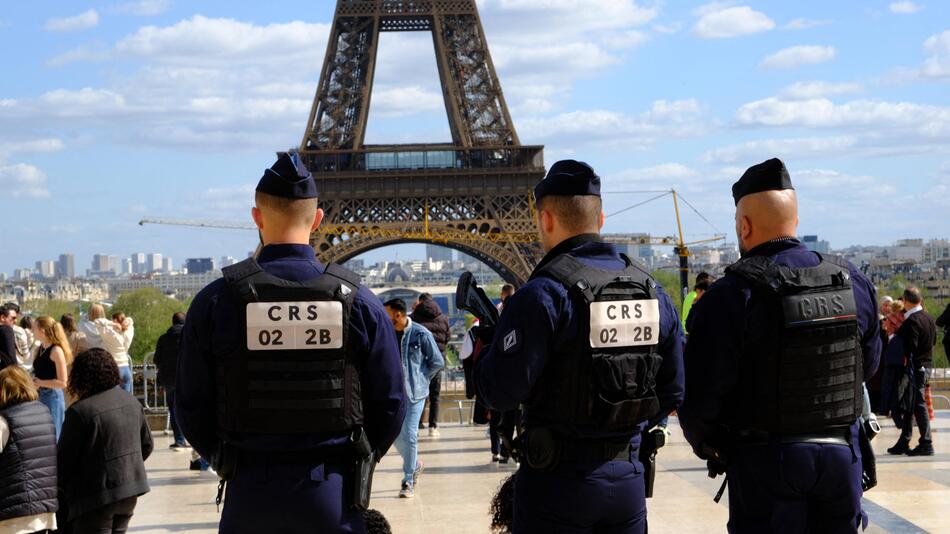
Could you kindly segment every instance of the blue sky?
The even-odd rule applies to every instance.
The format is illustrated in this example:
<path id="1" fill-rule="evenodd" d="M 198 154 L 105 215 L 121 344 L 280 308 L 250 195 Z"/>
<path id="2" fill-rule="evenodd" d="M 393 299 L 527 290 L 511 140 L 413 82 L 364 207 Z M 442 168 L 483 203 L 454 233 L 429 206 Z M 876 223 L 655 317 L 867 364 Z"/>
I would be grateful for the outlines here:
<path id="1" fill-rule="evenodd" d="M 801 233 L 817 233 L 837 247 L 853 244 L 886 244 L 903 237 L 950 237 L 950 3 L 933 1 L 751 2 L 695 3 L 618 0 L 479 0 L 492 52 L 522 143 L 546 145 L 547 164 L 567 156 L 588 161 L 603 175 L 606 192 L 676 188 L 712 222 L 712 226 L 687 211 L 684 231 L 694 237 L 733 232 L 730 186 L 746 167 L 776 155 L 785 159 L 802 200 Z M 241 258 L 255 245 L 253 232 L 136 226 L 142 216 L 247 220 L 254 185 L 277 151 L 300 143 L 317 82 L 335 2 L 310 0 L 269 2 L 59 1 L 9 2 L 0 14 L 0 200 L 6 229 L 0 234 L 0 272 L 69 252 L 77 254 L 77 268 L 86 269 L 93 253 L 163 252 L 176 258 L 230 255 Z M 386 34 L 382 38 L 368 142 L 445 141 L 449 138 L 431 41 L 426 34 Z M 607 231 L 647 231 L 662 236 L 676 231 L 670 201 L 664 200 L 608 220 Z M 606 195 L 607 213 L 647 198 L 636 194 Z M 394 255 L 394 248 L 371 253 L 371 260 Z M 400 257 L 418 255 L 421 247 L 403 247 Z"/>

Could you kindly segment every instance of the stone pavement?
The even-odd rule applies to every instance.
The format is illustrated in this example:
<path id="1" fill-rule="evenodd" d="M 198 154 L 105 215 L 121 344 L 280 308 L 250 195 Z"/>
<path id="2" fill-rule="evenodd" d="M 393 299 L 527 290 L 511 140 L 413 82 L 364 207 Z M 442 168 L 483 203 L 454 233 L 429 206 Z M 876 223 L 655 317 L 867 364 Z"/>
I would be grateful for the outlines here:
<path id="1" fill-rule="evenodd" d="M 394 450 L 382 460 L 375 479 L 372 506 L 387 515 L 396 534 L 481 534 L 489 532 L 488 502 L 499 484 L 516 467 L 491 464 L 485 427 L 455 425 L 442 426 L 440 439 L 420 438 L 420 447 L 425 469 L 414 500 L 398 499 L 402 463 Z M 889 421 L 884 421 L 885 431 L 873 443 L 877 452 L 880 485 L 866 495 L 865 504 L 872 523 L 868 533 L 950 532 L 950 411 L 941 411 L 935 425 L 936 456 L 930 458 L 888 457 L 884 451 L 896 441 L 898 433 Z M 217 483 L 186 470 L 190 454 L 170 451 L 168 438 L 157 434 L 155 453 L 147 463 L 152 492 L 140 499 L 130 531 L 138 533 L 167 533 L 172 532 L 215 533 L 218 517 L 213 501 Z M 704 464 L 693 456 L 672 418 L 673 442 L 660 452 L 655 497 L 648 501 L 650 529 L 652 533 L 695 533 L 724 532 L 727 516 L 726 497 L 719 506 L 711 501 L 721 481 L 708 479 Z"/>

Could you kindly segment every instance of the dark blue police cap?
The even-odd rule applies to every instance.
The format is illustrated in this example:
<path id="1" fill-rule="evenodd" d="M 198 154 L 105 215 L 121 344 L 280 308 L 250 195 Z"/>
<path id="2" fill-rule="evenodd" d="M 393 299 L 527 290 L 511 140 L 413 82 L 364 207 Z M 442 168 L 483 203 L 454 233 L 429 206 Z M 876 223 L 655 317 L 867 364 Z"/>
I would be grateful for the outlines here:
<path id="1" fill-rule="evenodd" d="M 601 196 L 601 179 L 587 163 L 570 160 L 563 160 L 554 164 L 549 170 L 545 178 L 537 184 L 534 190 L 535 200 L 539 201 L 546 196 Z"/>
<path id="2" fill-rule="evenodd" d="M 732 190 L 736 206 L 743 197 L 751 194 L 768 191 L 794 189 L 790 176 L 783 162 L 776 158 L 774 158 L 749 168 L 737 182 L 733 185 Z"/>
<path id="3" fill-rule="evenodd" d="M 296 150 L 292 150 L 280 155 L 274 165 L 265 171 L 257 186 L 256 191 L 278 197 L 290 199 L 307 199 L 319 197 L 314 178 L 302 162 Z"/>

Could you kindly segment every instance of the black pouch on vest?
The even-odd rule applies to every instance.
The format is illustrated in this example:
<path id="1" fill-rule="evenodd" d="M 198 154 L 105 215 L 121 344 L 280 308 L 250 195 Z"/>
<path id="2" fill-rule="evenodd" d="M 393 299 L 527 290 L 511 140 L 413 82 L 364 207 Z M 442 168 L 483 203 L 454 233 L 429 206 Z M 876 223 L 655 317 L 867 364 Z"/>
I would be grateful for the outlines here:
<path id="1" fill-rule="evenodd" d="M 376 455 L 362 427 L 359 427 L 351 435 L 349 441 L 354 456 L 353 497 L 353 507 L 362 510 L 368 510 L 372 488 L 372 481 L 377 461 Z"/>

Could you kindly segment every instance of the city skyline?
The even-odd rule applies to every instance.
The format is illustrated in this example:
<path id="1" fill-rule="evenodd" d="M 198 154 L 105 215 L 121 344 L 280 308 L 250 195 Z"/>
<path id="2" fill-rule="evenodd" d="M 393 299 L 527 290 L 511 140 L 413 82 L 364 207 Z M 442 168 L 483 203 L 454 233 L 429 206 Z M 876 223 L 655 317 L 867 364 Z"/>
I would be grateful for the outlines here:
<path id="1" fill-rule="evenodd" d="M 684 230 L 690 240 L 731 232 L 734 208 L 729 189 L 746 167 L 777 155 L 785 160 L 801 200 L 801 234 L 819 234 L 837 248 L 850 244 L 883 245 L 904 237 L 946 233 L 939 225 L 950 206 L 950 104 L 946 99 L 950 70 L 950 4 L 905 2 L 914 8 L 894 9 L 889 1 L 853 2 L 660 3 L 629 0 L 479 0 L 479 6 L 492 54 L 521 141 L 546 145 L 546 164 L 568 156 L 590 162 L 603 178 L 607 214 L 651 198 L 647 190 L 675 188 L 702 215 L 684 207 Z M 223 1 L 165 2 L 152 10 L 119 9 L 109 0 L 65 4 L 41 0 L 10 5 L 0 17 L 0 59 L 15 75 L 0 79 L 0 194 L 7 219 L 17 224 L 1 238 L 0 272 L 8 272 L 70 249 L 82 260 L 103 249 L 162 250 L 175 258 L 234 255 L 257 245 L 254 233 L 136 225 L 143 215 L 248 221 L 254 185 L 277 151 L 300 144 L 326 46 L 333 3 L 280 0 L 267 6 Z M 415 34 L 383 34 L 369 121 L 367 143 L 438 142 L 449 137 L 431 37 Z M 675 235 L 672 202 L 664 199 L 608 219 L 606 231 Z M 419 247 L 371 252 L 369 258 L 417 256 Z"/>

